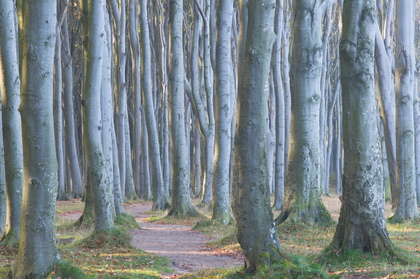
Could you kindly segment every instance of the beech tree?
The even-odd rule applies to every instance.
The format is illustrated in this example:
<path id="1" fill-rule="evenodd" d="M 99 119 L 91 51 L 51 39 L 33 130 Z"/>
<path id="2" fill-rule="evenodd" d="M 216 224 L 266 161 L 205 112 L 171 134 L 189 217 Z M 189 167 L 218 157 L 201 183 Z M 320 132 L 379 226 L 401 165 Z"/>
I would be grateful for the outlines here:
<path id="1" fill-rule="evenodd" d="M 114 223 L 114 212 L 109 175 L 106 168 L 106 164 L 103 151 L 101 132 L 102 127 L 101 118 L 101 103 L 100 99 L 101 95 L 102 69 L 102 60 L 105 36 L 105 14 L 104 16 L 105 3 L 101 0 L 97 1 L 86 1 L 83 6 L 85 10 L 84 14 L 87 22 L 87 38 L 89 38 L 85 51 L 86 59 L 86 78 L 84 92 L 84 104 L 83 108 L 84 114 L 83 132 L 84 138 L 84 145 L 87 159 L 88 183 L 92 191 L 94 210 L 95 232 L 110 230 Z"/>
<path id="2" fill-rule="evenodd" d="M 23 156 L 21 116 L 18 110 L 20 103 L 20 89 L 19 56 L 17 46 L 17 28 L 15 21 L 16 8 L 12 1 L 1 1 L 0 18 L 0 89 L 2 96 L 2 125 L 4 141 L 4 158 L 7 163 L 5 166 L 5 176 L 7 196 L 7 215 L 5 231 L 5 239 L 0 243 L 3 245 L 13 245 L 19 242 L 20 228 L 20 221 L 22 202 L 23 172 Z M 3 232 L 0 236 L 3 239 Z"/>
<path id="3" fill-rule="evenodd" d="M 56 40 L 57 12 L 56 0 L 38 2 L 32 1 L 24 1 L 22 7 L 24 16 L 21 28 L 22 32 L 22 42 L 20 49 L 24 50 L 22 54 L 22 80 L 20 112 L 22 117 L 22 131 L 24 159 L 24 166 L 23 203 L 21 219 L 21 232 L 17 259 L 13 271 L 13 278 L 45 278 L 51 271 L 57 259 L 57 254 L 55 234 L 55 205 L 58 185 L 57 160 L 55 149 L 53 110 L 53 92 L 54 52 Z"/>
<path id="4" fill-rule="evenodd" d="M 221 0 L 218 5 L 217 22 L 218 30 L 217 34 L 216 57 L 216 70 L 215 79 L 216 83 L 215 106 L 216 131 L 215 156 L 213 178 L 213 200 L 212 204 L 213 210 L 212 215 L 212 219 L 219 221 L 223 224 L 227 224 L 233 221 L 230 205 L 230 200 L 231 170 L 230 166 L 232 147 L 232 137 L 231 126 L 233 115 L 233 109 L 231 103 L 232 94 L 235 93 L 230 89 L 233 82 L 231 50 L 231 36 L 233 8 L 233 0 Z"/>
<path id="5" fill-rule="evenodd" d="M 334 1 L 300 0 L 293 2 L 294 21 L 292 35 L 291 73 L 290 71 L 292 104 L 291 141 L 288 168 L 286 179 L 285 195 L 286 199 L 283 205 L 281 215 L 275 220 L 279 224 L 289 219 L 293 222 L 302 222 L 310 224 L 329 224 L 332 220 L 321 199 L 321 173 L 322 167 L 320 145 L 320 113 L 321 91 L 322 49 L 322 18 L 326 10 Z"/>
<path id="6" fill-rule="evenodd" d="M 149 142 L 152 166 L 153 170 L 153 208 L 155 209 L 164 210 L 169 208 L 169 200 L 164 190 L 164 184 L 159 141 L 156 120 L 154 113 L 155 111 L 153 99 L 153 93 L 151 73 L 152 72 L 151 57 L 151 52 L 148 17 L 147 0 L 142 0 L 140 1 L 142 36 L 142 46 L 143 68 L 144 68 L 142 77 L 143 79 L 143 93 L 145 116 L 148 131 L 147 134 L 149 138 L 148 142 Z"/>
<path id="7" fill-rule="evenodd" d="M 232 199 L 232 208 L 237 223 L 238 233 L 238 241 L 244 251 L 245 261 L 245 271 L 252 272 L 263 265 L 269 266 L 282 258 L 278 252 L 279 244 L 271 209 L 266 153 L 267 143 L 266 137 L 268 112 L 267 108 L 268 96 L 267 88 L 273 42 L 275 38 L 274 27 L 275 0 L 249 0 L 248 5 L 248 16 L 240 18 L 248 20 L 246 33 L 241 32 L 240 39 L 245 43 L 239 54 L 243 59 L 239 66 L 238 95 L 235 144 L 234 153 Z"/>
<path id="8" fill-rule="evenodd" d="M 340 215 L 334 238 L 330 246 L 335 251 L 342 253 L 352 250 L 370 251 L 394 251 L 385 226 L 384 194 L 382 180 L 382 158 L 377 118 L 377 106 L 374 79 L 374 57 L 376 18 L 376 3 L 372 0 L 348 0 L 344 2 L 343 15 L 343 26 L 340 52 L 343 117 L 343 130 L 344 166 L 342 203 Z"/>
<path id="9" fill-rule="evenodd" d="M 413 1 L 396 1 L 396 27 L 395 72 L 396 99 L 397 133 L 396 135 L 397 139 L 397 174 L 396 179 L 399 192 L 397 208 L 393 219 L 398 220 L 413 220 L 419 218 L 419 214 L 416 195 L 415 153 L 414 116 L 414 74 L 416 65 L 415 60 L 414 35 L 415 26 L 414 19 L 415 6 Z"/>
<path id="10" fill-rule="evenodd" d="M 169 95 L 171 106 L 171 130 L 172 152 L 172 204 L 170 209 L 168 215 L 197 215 L 198 213 L 191 203 L 189 187 L 190 177 L 188 159 L 188 152 L 186 142 L 185 127 L 184 116 L 185 118 L 184 95 L 184 62 L 183 39 L 183 0 L 170 0 L 170 32 L 171 52 L 170 71 L 170 95 Z"/>
<path id="11" fill-rule="evenodd" d="M 66 155 L 69 166 L 69 170 L 67 176 L 71 178 L 71 197 L 78 198 L 82 197 L 82 177 L 77 146 L 76 137 L 75 112 L 74 113 L 73 90 L 74 85 L 73 64 L 74 56 L 72 58 L 70 41 L 68 13 L 65 13 L 63 19 L 63 23 L 61 27 L 62 41 L 62 52 L 63 90 L 64 117 L 65 121 L 65 139 Z M 69 5 L 68 0 L 63 0 L 63 5 Z"/>

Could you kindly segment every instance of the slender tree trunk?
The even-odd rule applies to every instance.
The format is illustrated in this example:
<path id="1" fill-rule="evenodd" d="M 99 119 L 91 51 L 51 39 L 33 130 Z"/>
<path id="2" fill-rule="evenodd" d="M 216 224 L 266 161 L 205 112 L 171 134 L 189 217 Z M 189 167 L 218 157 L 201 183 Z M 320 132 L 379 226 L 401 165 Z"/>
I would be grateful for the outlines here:
<path id="1" fill-rule="evenodd" d="M 267 108 L 268 97 L 266 88 L 268 80 L 270 67 L 270 61 L 275 34 L 273 29 L 274 23 L 275 1 L 250 1 L 248 3 L 248 16 L 249 20 L 246 35 L 241 32 L 241 40 L 245 42 L 244 47 L 238 55 L 245 59 L 240 62 L 239 69 L 238 112 L 236 136 L 235 140 L 233 176 L 233 197 L 232 206 L 238 229 L 238 240 L 244 252 L 245 258 L 245 271 L 253 272 L 260 267 L 269 266 L 282 258 L 278 252 L 279 244 L 271 209 L 268 180 L 266 154 Z"/>
<path id="2" fill-rule="evenodd" d="M 281 63 L 282 57 L 282 42 L 281 37 L 283 32 L 284 20 L 283 0 L 277 0 L 276 9 L 276 13 L 275 30 L 278 38 L 274 44 L 273 52 L 274 50 L 274 57 L 272 69 L 275 93 L 276 115 L 276 139 L 275 162 L 274 194 L 274 202 L 273 209 L 280 210 L 284 201 L 284 178 L 285 170 L 284 166 L 285 160 L 285 107 L 283 85 L 281 69 L 282 65 Z"/>
<path id="3" fill-rule="evenodd" d="M 186 147 L 184 116 L 184 59 L 183 44 L 182 40 L 183 36 L 183 0 L 170 0 L 170 27 L 171 53 L 170 85 L 171 85 L 170 95 L 171 111 L 171 130 L 172 152 L 172 183 L 172 205 L 168 215 L 197 215 L 197 212 L 191 203 L 189 187 L 190 177 L 188 162 L 188 151 Z"/>
<path id="4" fill-rule="evenodd" d="M 380 108 L 384 124 L 385 146 L 387 155 L 390 185 L 392 194 L 392 199 L 393 207 L 396 208 L 398 203 L 398 196 L 399 196 L 396 179 L 396 136 L 395 93 L 394 83 L 392 73 L 392 68 L 390 58 L 387 53 L 386 47 L 384 44 L 384 40 L 381 34 L 378 26 L 376 29 L 375 38 L 375 58 L 377 70 L 379 78 L 380 97 Z"/>
<path id="5" fill-rule="evenodd" d="M 55 206 L 57 194 L 58 179 L 57 168 L 57 159 L 55 151 L 53 115 L 53 88 L 54 52 L 56 40 L 57 13 L 56 0 L 38 2 L 34 1 L 27 1 L 23 3 L 24 14 L 22 30 L 22 42 L 21 49 L 25 50 L 22 54 L 22 80 L 20 112 L 22 117 L 22 132 L 24 160 L 24 166 L 23 205 L 21 217 L 21 232 L 17 259 L 13 271 L 13 278 L 45 278 L 51 271 L 57 259 L 57 254 L 55 234 Z"/>
<path id="6" fill-rule="evenodd" d="M 14 245 L 19 241 L 20 229 L 20 223 L 22 203 L 23 169 L 23 154 L 21 122 L 21 117 L 18 110 L 20 102 L 20 86 L 19 59 L 17 45 L 17 32 L 15 22 L 16 10 L 13 1 L 1 1 L 2 8 L 0 12 L 0 59 L 1 81 L 0 86 L 2 97 L 2 125 L 4 141 L 4 156 L 7 163 L 5 166 L 7 205 L 7 216 L 5 232 L 6 238 L 1 243 L 1 245 Z M 0 237 L 3 238 L 3 233 Z"/>
<path id="7" fill-rule="evenodd" d="M 56 40 L 54 62 L 54 112 L 55 134 L 56 152 L 57 156 L 58 168 L 58 189 L 57 200 L 62 200 L 60 201 L 68 200 L 65 190 L 65 168 L 64 155 L 65 157 L 63 142 L 64 144 L 63 135 L 63 118 L 62 85 L 62 78 L 61 45 L 62 45 L 60 33 L 60 28 L 59 24 L 56 28 Z M 61 14 L 59 7 L 58 9 L 58 13 Z"/>
<path id="8" fill-rule="evenodd" d="M 159 140 L 155 114 L 155 110 L 153 100 L 153 92 L 151 74 L 151 52 L 148 17 L 147 0 L 142 0 L 140 1 L 142 36 L 142 47 L 144 68 L 143 73 L 143 94 L 145 114 L 148 133 L 152 167 L 153 171 L 153 182 L 152 186 L 153 198 L 153 209 L 158 210 L 164 210 L 169 208 L 169 201 L 164 190 L 164 185 Z"/>
<path id="9" fill-rule="evenodd" d="M 375 0 L 351 0 L 344 2 L 343 17 L 343 30 L 340 48 L 340 53 L 343 113 L 343 143 L 345 160 L 344 167 L 342 205 L 339 220 L 333 240 L 329 247 L 343 254 L 351 250 L 372 251 L 393 250 L 385 225 L 384 194 L 382 180 L 383 176 L 379 132 L 376 119 L 377 115 L 377 107 L 374 80 L 374 46 L 376 18 Z"/>
<path id="10" fill-rule="evenodd" d="M 288 170 L 286 181 L 285 193 L 286 199 L 280 215 L 276 220 L 277 224 L 285 222 L 288 218 L 291 222 L 303 222 L 309 224 L 330 224 L 332 220 L 321 199 L 321 174 L 322 166 L 320 146 L 320 102 L 322 97 L 320 92 L 322 61 L 322 17 L 327 7 L 328 1 L 304 0 L 294 2 L 294 24 L 292 36 L 293 49 L 291 59 L 292 68 L 290 74 L 292 95 L 292 119 L 291 128 L 293 138 L 290 147 Z"/>
<path id="11" fill-rule="evenodd" d="M 104 12 L 105 4 L 102 0 L 89 2 L 87 5 L 87 14 L 88 28 L 87 35 L 89 39 L 87 43 L 86 56 L 86 64 L 87 62 L 84 98 L 85 102 L 83 108 L 84 116 L 83 130 L 86 158 L 87 156 L 88 182 L 92 190 L 94 208 L 95 226 L 95 232 L 108 231 L 114 224 L 113 216 L 114 212 L 112 198 L 110 181 L 102 148 L 101 133 L 102 125 L 100 101 L 100 92 L 102 77 L 103 39 L 104 41 Z"/>
<path id="12" fill-rule="evenodd" d="M 64 109 L 65 131 L 65 141 L 67 160 L 70 171 L 68 174 L 71 178 L 71 187 L 72 197 L 79 198 L 82 196 L 82 184 L 81 167 L 80 165 L 76 142 L 76 135 L 75 118 L 73 97 L 73 59 L 71 55 L 70 41 L 68 27 L 68 19 L 67 12 L 64 16 L 62 28 L 62 59 L 63 81 Z"/>
<path id="13" fill-rule="evenodd" d="M 141 160 L 140 156 L 142 147 L 141 146 L 142 129 L 141 110 L 141 76 L 140 72 L 141 68 L 140 63 L 140 43 L 138 33 L 138 1 L 134 0 L 129 0 L 129 18 L 128 27 L 130 40 L 131 60 L 131 69 L 133 92 L 133 119 L 134 117 L 133 126 L 133 154 L 134 184 L 136 188 L 141 188 Z M 141 197 L 142 193 L 138 193 L 139 197 Z"/>
<path id="14" fill-rule="evenodd" d="M 396 1 L 396 39 L 395 62 L 396 107 L 397 153 L 397 186 L 399 193 L 399 197 L 396 212 L 392 218 L 399 221 L 406 220 L 413 220 L 419 218 L 419 211 L 417 206 L 416 189 L 415 160 L 414 115 L 414 99 L 414 74 L 416 63 L 415 64 L 414 31 L 414 12 L 415 10 L 414 1 Z"/>
<path id="15" fill-rule="evenodd" d="M 233 113 L 232 114 L 231 99 L 231 84 L 233 79 L 232 70 L 231 43 L 231 35 L 233 7 L 233 0 L 222 0 L 218 6 L 217 21 L 218 31 L 217 35 L 216 58 L 216 102 L 215 106 L 216 116 L 216 129 L 215 156 L 213 178 L 213 201 L 212 205 L 213 209 L 212 215 L 212 219 L 224 224 L 232 223 L 233 219 L 230 207 L 230 170 L 232 146 L 231 139 L 231 125 Z"/>
<path id="16" fill-rule="evenodd" d="M 118 159 L 114 157 L 114 152 L 113 148 L 117 148 L 114 144 L 115 129 L 114 124 L 114 106 L 112 86 L 112 70 L 111 66 L 112 52 L 112 42 L 111 27 L 108 14 L 105 14 L 105 38 L 103 48 L 103 54 L 102 58 L 103 62 L 102 67 L 101 95 L 100 99 L 101 103 L 102 133 L 102 143 L 108 178 L 110 182 L 112 190 L 113 198 L 112 200 L 116 215 L 123 214 L 125 211 L 123 205 L 123 198 L 121 191 L 120 180 L 116 184 L 114 167 L 118 167 L 118 162 L 116 165 L 113 161 Z M 119 171 L 118 173 L 118 179 L 119 177 Z"/>

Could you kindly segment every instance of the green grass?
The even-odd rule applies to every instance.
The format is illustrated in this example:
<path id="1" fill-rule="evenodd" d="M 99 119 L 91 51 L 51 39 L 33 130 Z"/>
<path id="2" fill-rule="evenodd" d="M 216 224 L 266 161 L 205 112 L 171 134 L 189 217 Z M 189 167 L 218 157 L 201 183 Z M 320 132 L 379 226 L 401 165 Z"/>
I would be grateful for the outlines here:
<path id="1" fill-rule="evenodd" d="M 326 227 L 313 227 L 297 224 L 284 224 L 278 227 L 278 234 L 281 245 L 285 253 L 289 256 L 290 260 L 275 265 L 269 269 L 263 268 L 253 275 L 245 274 L 242 269 L 228 267 L 203 271 L 193 274 L 184 275 L 183 278 L 327 278 L 340 278 L 348 276 L 371 278 L 420 278 L 420 221 L 410 223 L 387 223 L 390 237 L 398 252 L 403 254 L 404 262 L 401 258 L 384 253 L 371 254 L 355 252 L 342 256 L 332 253 L 325 252 L 333 237 L 335 230 L 335 226 Z M 160 278 L 162 274 L 171 272 L 170 263 L 167 259 L 150 254 L 132 247 L 129 243 L 130 237 L 125 231 L 136 227 L 137 223 L 131 215 L 123 215 L 116 220 L 116 227 L 110 234 L 103 236 L 91 236 L 92 227 L 88 225 L 73 227 L 74 222 L 61 217 L 57 217 L 57 236 L 59 252 L 62 260 L 56 267 L 50 278 Z M 235 226 L 223 226 L 208 218 L 211 213 L 207 207 L 199 207 L 204 217 L 196 218 L 190 218 L 166 217 L 166 212 L 150 212 L 153 216 L 149 219 L 161 223 L 190 225 L 201 231 L 211 239 L 209 246 L 213 249 L 234 254 L 242 253 L 240 247 L 237 242 Z M 6 278 L 16 255 L 16 248 L 8 249 L 0 247 L 0 278 Z M 62 216 L 68 213 L 74 213 L 83 209 L 83 204 L 79 202 L 68 202 L 57 205 L 57 212 Z"/>
<path id="2" fill-rule="evenodd" d="M 73 225 L 75 221 L 60 217 L 70 213 L 81 212 L 84 204 L 78 201 L 74 202 L 57 202 L 57 212 L 59 215 L 56 219 L 56 226 L 57 244 L 61 260 L 56 265 L 52 273 L 48 278 L 70 278 L 74 279 L 107 278 L 161 278 L 162 273 L 172 273 L 171 262 L 166 258 L 157 256 L 143 251 L 130 245 L 131 237 L 126 231 L 135 228 L 139 227 L 133 216 L 126 214 L 118 216 L 115 221 L 115 227 L 106 233 L 96 234 L 92 234 L 92 224 L 83 225 L 78 227 Z M 17 248 L 9 249 L 5 247 L 0 247 L 0 278 L 7 278 L 11 267 L 14 264 Z"/>

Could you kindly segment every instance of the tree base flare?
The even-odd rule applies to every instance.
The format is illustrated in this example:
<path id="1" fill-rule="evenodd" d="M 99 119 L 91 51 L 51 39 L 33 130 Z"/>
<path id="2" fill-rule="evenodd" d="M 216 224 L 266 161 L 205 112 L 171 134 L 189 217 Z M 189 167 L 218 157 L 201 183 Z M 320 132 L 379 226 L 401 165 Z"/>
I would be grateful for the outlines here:
<path id="1" fill-rule="evenodd" d="M 335 223 L 331 216 L 323 204 L 321 200 L 320 200 L 313 205 L 307 205 L 305 206 L 295 201 L 290 202 L 288 207 L 284 206 L 282 211 L 278 217 L 275 220 L 276 225 L 279 225 L 285 222 L 296 223 L 303 223 L 309 225 L 329 226 Z"/>

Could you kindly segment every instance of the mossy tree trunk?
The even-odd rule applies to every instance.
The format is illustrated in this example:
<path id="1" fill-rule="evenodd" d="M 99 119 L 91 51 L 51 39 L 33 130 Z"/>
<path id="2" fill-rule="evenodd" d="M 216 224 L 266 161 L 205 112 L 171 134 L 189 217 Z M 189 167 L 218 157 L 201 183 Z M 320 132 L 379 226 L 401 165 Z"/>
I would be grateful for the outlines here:
<path id="1" fill-rule="evenodd" d="M 240 38 L 245 44 L 238 56 L 244 57 L 239 66 L 239 84 L 237 108 L 237 129 L 235 139 L 233 172 L 232 207 L 237 224 L 238 232 L 238 239 L 245 256 L 245 271 L 252 272 L 261 267 L 268 266 L 281 259 L 277 249 L 279 249 L 279 243 L 272 214 L 270 200 L 270 192 L 268 180 L 268 169 L 266 155 L 267 142 L 266 137 L 268 113 L 267 103 L 268 99 L 268 81 L 272 48 L 275 36 L 273 28 L 274 24 L 275 0 L 254 1 L 250 0 L 248 4 L 248 16 L 240 18 L 248 21 L 246 32 L 241 32 Z"/>
<path id="2" fill-rule="evenodd" d="M 21 119 L 18 109 L 20 102 L 20 88 L 19 59 L 17 47 L 17 32 L 15 22 L 16 9 L 12 1 L 3 1 L 0 10 L 0 59 L 1 81 L 2 107 L 4 147 L 4 154 L 6 163 L 5 168 L 5 178 L 7 201 L 7 215 L 5 231 L 6 237 L 2 242 L 2 245 L 6 244 L 11 245 L 18 243 L 20 231 L 20 221 L 22 202 L 23 168 L 23 151 L 22 142 Z M 0 241 L 3 237 L 3 232 L 0 236 Z"/>
<path id="3" fill-rule="evenodd" d="M 382 179 L 382 157 L 377 118 L 378 113 L 374 79 L 374 56 L 376 20 L 376 4 L 374 0 L 351 0 L 344 3 L 343 16 L 343 30 L 340 48 L 341 75 L 343 104 L 343 130 L 344 168 L 342 205 L 338 225 L 330 247 L 336 251 L 343 253 L 350 250 L 372 251 L 393 250 L 385 225 L 384 194 Z"/>
<path id="4" fill-rule="evenodd" d="M 320 139 L 320 105 L 322 96 L 321 91 L 321 79 L 323 63 L 322 34 L 323 29 L 322 20 L 325 11 L 332 1 L 307 0 L 293 1 L 293 22 L 292 39 L 291 70 L 290 74 L 292 103 L 291 138 L 289 150 L 289 159 L 285 190 L 285 199 L 280 216 L 276 219 L 276 223 L 282 223 L 287 220 L 291 222 L 302 222 L 308 224 L 327 224 L 333 222 L 321 199 L 321 179 L 323 167 L 321 158 Z"/>
<path id="5" fill-rule="evenodd" d="M 22 132 L 24 160 L 24 177 L 20 240 L 17 259 L 13 271 L 13 278 L 45 278 L 51 271 L 57 259 L 57 253 L 55 235 L 55 206 L 58 184 L 57 161 L 55 147 L 53 113 L 54 52 L 56 41 L 57 12 L 55 0 L 45 1 L 23 1 L 23 10 L 22 43 L 20 48 L 22 52 L 22 80 L 20 112 L 22 117 Z"/>

